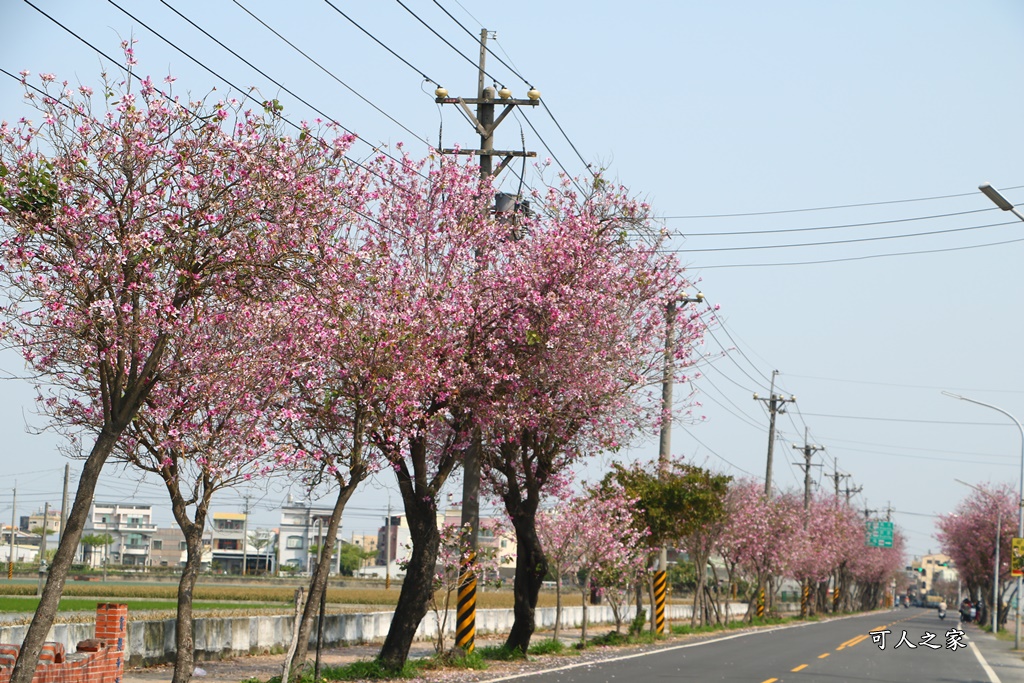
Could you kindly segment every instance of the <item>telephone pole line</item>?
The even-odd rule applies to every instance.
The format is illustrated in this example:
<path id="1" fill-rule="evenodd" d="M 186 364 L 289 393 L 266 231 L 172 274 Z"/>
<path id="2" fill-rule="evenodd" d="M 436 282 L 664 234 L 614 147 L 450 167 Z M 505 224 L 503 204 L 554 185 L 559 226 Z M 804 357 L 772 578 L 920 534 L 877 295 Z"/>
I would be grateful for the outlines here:
<path id="1" fill-rule="evenodd" d="M 12 494 L 12 518 L 10 530 L 10 538 L 8 570 L 8 580 L 13 579 L 13 571 L 15 559 L 15 533 L 16 511 L 16 485 Z"/>
<path id="2" fill-rule="evenodd" d="M 61 508 L 60 517 L 59 537 L 62 539 L 65 532 L 67 522 L 68 506 L 68 498 L 70 471 L 70 465 L 66 463 L 65 467 Z"/>
<path id="3" fill-rule="evenodd" d="M 496 176 L 516 157 L 536 157 L 536 152 L 494 149 L 494 131 L 517 106 L 538 106 L 541 92 L 531 86 L 525 99 L 514 99 L 510 89 L 503 86 L 495 93 L 494 87 L 485 87 L 485 67 L 488 35 L 492 33 L 483 27 L 480 34 L 480 45 L 477 94 L 475 98 L 450 97 L 447 89 L 439 86 L 435 91 L 435 101 L 439 104 L 451 104 L 459 106 L 480 136 L 480 147 L 474 150 L 442 148 L 441 154 L 476 155 L 479 159 L 481 178 L 486 179 Z M 473 652 L 475 637 L 475 569 L 479 530 L 479 495 L 482 442 L 478 431 L 470 447 L 465 451 L 463 463 L 463 489 L 461 523 L 466 532 L 464 537 L 465 553 L 460 583 L 456 630 L 456 644 L 467 652 Z M 496 169 L 492 163 L 495 156 L 504 157 Z M 495 119 L 495 103 L 505 106 Z M 521 198 L 516 197 L 513 206 L 517 211 L 520 207 Z M 469 105 L 476 105 L 475 114 Z"/>
<path id="4" fill-rule="evenodd" d="M 244 501 L 244 508 L 242 546 L 242 576 L 247 576 L 247 559 L 248 537 L 248 530 L 247 528 L 250 509 L 249 501 L 251 497 L 247 494 L 243 497 Z"/>
<path id="5" fill-rule="evenodd" d="M 840 484 L 841 480 L 850 477 L 850 474 L 841 474 L 838 470 L 838 458 L 834 458 L 834 470 L 831 478 L 833 479 L 835 494 L 835 498 L 838 500 L 840 493 Z"/>
<path id="6" fill-rule="evenodd" d="M 804 483 L 804 508 L 805 512 L 809 509 L 811 493 L 811 484 L 812 482 L 810 474 L 812 465 L 811 460 L 814 453 L 825 448 L 819 445 L 813 445 L 808 443 L 808 431 L 805 426 L 805 437 L 804 446 L 791 445 L 793 449 L 802 450 L 804 457 L 804 463 L 795 463 L 804 469 L 805 478 Z M 805 515 L 805 529 L 806 527 L 807 519 Z"/>
<path id="7" fill-rule="evenodd" d="M 772 476 L 776 415 L 785 412 L 785 404 L 795 402 L 795 396 L 790 396 L 788 399 L 775 394 L 775 378 L 779 374 L 779 370 L 772 370 L 770 393 L 768 398 L 760 397 L 755 393 L 753 399 L 765 402 L 768 406 L 770 419 L 765 488 L 765 495 L 770 498 L 772 494 Z"/>
<path id="8" fill-rule="evenodd" d="M 794 444 L 792 448 L 802 450 L 804 455 L 804 463 L 796 463 L 803 468 L 805 473 L 804 490 L 804 499 L 803 503 L 804 509 L 803 526 L 806 533 L 809 521 L 809 511 L 811 495 L 811 479 L 812 457 L 815 452 L 823 449 L 823 446 L 808 444 L 808 430 L 805 426 L 805 435 L 804 444 L 802 448 Z M 806 617 L 811 610 L 810 589 L 810 580 L 805 577 L 801 582 L 801 616 Z"/>
<path id="9" fill-rule="evenodd" d="M 845 489 L 845 496 L 847 505 L 849 505 L 851 497 L 856 494 L 862 492 L 863 486 L 851 487 L 848 484 Z"/>

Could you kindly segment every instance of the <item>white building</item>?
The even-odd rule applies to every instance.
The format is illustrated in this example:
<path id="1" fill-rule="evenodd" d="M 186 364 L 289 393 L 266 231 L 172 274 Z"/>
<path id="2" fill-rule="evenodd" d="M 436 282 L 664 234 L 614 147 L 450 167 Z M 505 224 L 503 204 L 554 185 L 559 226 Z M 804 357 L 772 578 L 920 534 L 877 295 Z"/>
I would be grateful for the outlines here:
<path id="1" fill-rule="evenodd" d="M 10 562 L 13 556 L 14 562 L 33 563 L 38 561 L 39 548 L 41 539 L 39 535 L 28 533 L 18 529 L 14 529 L 14 536 L 12 544 L 11 525 L 3 525 L 0 529 L 0 557 L 5 564 Z"/>
<path id="2" fill-rule="evenodd" d="M 289 504 L 282 507 L 277 546 L 277 560 L 281 570 L 309 575 L 316 566 L 317 549 L 322 546 L 333 509 L 329 507 L 316 507 L 309 504 Z M 339 574 L 340 550 L 342 545 L 341 526 L 339 525 L 334 544 L 334 551 L 331 558 L 331 574 Z"/>
<path id="3" fill-rule="evenodd" d="M 109 546 L 91 546 L 81 542 L 83 560 L 91 566 L 97 567 L 102 565 L 104 559 L 110 564 L 119 564 L 125 566 L 145 566 L 150 564 L 150 544 L 157 527 L 152 521 L 152 506 L 145 504 L 94 503 L 84 529 L 83 537 L 109 535 L 112 540 Z"/>

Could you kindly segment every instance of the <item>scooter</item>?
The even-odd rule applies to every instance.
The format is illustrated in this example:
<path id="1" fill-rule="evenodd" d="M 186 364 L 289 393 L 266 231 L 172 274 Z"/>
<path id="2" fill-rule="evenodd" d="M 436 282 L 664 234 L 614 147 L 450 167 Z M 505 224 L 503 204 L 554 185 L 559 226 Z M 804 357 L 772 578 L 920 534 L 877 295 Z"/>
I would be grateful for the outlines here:
<path id="1" fill-rule="evenodd" d="M 938 617 L 943 621 L 946 615 L 946 610 L 942 609 L 938 609 Z"/>

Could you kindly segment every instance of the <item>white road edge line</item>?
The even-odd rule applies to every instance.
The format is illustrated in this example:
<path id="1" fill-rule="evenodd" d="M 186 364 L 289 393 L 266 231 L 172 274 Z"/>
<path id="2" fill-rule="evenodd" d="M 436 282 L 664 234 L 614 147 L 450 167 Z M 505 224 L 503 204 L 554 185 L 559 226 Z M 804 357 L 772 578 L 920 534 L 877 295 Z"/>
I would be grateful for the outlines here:
<path id="1" fill-rule="evenodd" d="M 976 646 L 972 640 L 968 644 L 985 672 L 988 676 L 991 683 L 1001 683 L 1000 679 L 993 669 L 989 665 L 982 655 L 980 651 Z"/>

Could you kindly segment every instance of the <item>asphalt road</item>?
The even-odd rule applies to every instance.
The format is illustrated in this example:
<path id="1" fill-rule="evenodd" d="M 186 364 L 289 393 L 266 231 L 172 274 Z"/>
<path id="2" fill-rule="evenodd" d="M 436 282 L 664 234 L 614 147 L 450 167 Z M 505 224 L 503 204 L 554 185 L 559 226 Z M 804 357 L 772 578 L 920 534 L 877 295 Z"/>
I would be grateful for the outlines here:
<path id="1" fill-rule="evenodd" d="M 803 624 L 797 626 L 740 633 L 715 640 L 668 647 L 657 651 L 528 675 L 516 679 L 532 683 L 633 683 L 675 681 L 712 681 L 768 683 L 833 683 L 865 681 L 900 683 L 928 682 L 989 683 L 990 679 L 969 645 L 969 638 L 946 633 L 959 627 L 952 615 L 941 621 L 934 610 L 909 609 Z M 872 636 L 870 631 L 889 630 L 882 650 L 880 635 Z"/>

